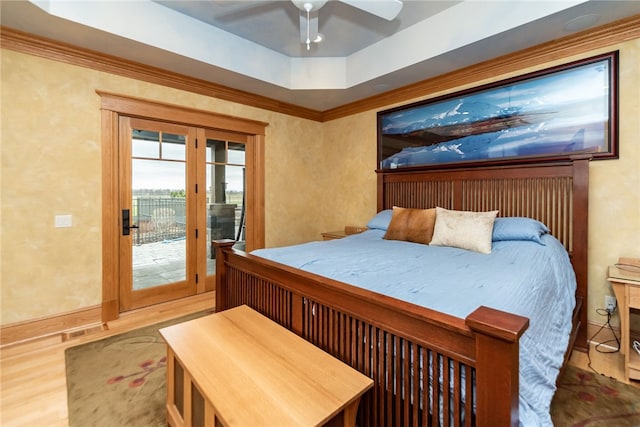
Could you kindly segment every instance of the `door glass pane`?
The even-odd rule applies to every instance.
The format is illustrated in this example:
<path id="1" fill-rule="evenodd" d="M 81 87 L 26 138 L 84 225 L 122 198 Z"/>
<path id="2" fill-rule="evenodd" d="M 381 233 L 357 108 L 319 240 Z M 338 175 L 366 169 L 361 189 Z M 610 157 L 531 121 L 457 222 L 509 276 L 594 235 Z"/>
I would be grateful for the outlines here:
<path id="1" fill-rule="evenodd" d="M 240 143 L 234 143 L 230 142 L 228 146 L 228 163 L 232 164 L 241 165 L 245 165 L 245 145 Z"/>
<path id="2" fill-rule="evenodd" d="M 207 204 L 208 208 L 207 221 L 209 241 L 220 239 L 232 239 L 237 241 L 236 247 L 243 248 L 245 240 L 244 217 L 245 167 L 236 165 L 229 165 L 231 157 L 235 156 L 236 161 L 240 164 L 244 164 L 244 144 L 233 143 L 207 139 L 207 159 L 206 171 L 207 193 Z M 209 262 L 207 274 L 215 274 L 215 262 Z M 216 255 L 209 252 L 208 259 L 212 261 Z M 231 149 L 232 143 L 235 148 Z M 209 159 L 220 159 L 215 161 Z"/>
<path id="3" fill-rule="evenodd" d="M 181 135 L 166 134 L 166 133 L 162 135 L 162 145 L 161 143 L 162 152 L 161 157 L 166 160 L 186 160 L 185 143 L 185 136 Z"/>
<path id="4" fill-rule="evenodd" d="M 134 154 L 132 160 L 131 178 L 132 184 L 132 223 L 139 227 L 131 230 L 132 242 L 133 290 L 137 290 L 186 280 L 186 164 L 184 160 L 186 156 L 185 135 L 169 135 L 147 132 L 144 140 L 135 138 L 142 132 L 133 130 L 132 147 L 142 147 L 131 152 L 142 154 L 140 158 Z M 160 147 L 157 151 L 153 148 L 148 147 Z"/>
<path id="5" fill-rule="evenodd" d="M 160 136 L 159 132 L 155 132 L 138 130 L 133 130 L 132 147 L 132 156 L 142 158 L 159 158 L 160 154 Z"/>
<path id="6" fill-rule="evenodd" d="M 226 163 L 226 141 L 217 140 L 211 139 L 207 139 L 206 162 L 209 163 L 213 162 L 222 163 Z"/>

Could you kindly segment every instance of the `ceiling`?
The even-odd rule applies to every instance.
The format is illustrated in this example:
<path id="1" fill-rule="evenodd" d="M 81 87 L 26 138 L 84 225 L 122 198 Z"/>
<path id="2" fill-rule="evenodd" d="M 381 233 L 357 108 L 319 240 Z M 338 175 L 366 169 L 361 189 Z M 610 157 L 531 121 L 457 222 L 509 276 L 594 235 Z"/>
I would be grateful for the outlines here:
<path id="1" fill-rule="evenodd" d="M 339 1 L 330 1 L 311 16 L 317 16 L 318 30 L 325 38 L 320 44 L 312 43 L 308 51 L 301 41 L 300 25 L 306 26 L 306 21 L 300 19 L 301 12 L 291 1 L 167 0 L 114 0 L 84 1 L 56 0 L 20 1 L 2 0 L 0 14 L 2 26 L 163 69 L 270 98 L 282 102 L 322 112 L 454 70 L 640 13 L 640 1 L 518 0 L 473 0 L 459 1 L 405 0 L 400 14 L 392 21 L 387 21 Z"/>

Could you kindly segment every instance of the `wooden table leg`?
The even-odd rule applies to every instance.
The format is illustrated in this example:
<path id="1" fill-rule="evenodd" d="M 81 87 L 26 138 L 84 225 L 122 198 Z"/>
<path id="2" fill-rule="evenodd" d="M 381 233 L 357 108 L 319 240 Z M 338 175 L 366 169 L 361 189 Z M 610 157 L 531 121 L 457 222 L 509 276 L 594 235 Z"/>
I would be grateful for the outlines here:
<path id="1" fill-rule="evenodd" d="M 343 415 L 343 427 L 354 427 L 356 420 L 360 398 L 357 398 L 352 402 L 344 408 Z"/>
<path id="2" fill-rule="evenodd" d="M 166 382 L 167 396 L 166 402 L 167 420 L 168 426 L 177 427 L 180 423 L 178 422 L 181 418 L 176 407 L 175 400 L 175 356 L 171 348 L 167 346 Z"/>
<path id="3" fill-rule="evenodd" d="M 215 427 L 215 413 L 214 409 L 212 405 L 209 401 L 205 401 L 204 416 L 204 425 L 207 426 Z"/>

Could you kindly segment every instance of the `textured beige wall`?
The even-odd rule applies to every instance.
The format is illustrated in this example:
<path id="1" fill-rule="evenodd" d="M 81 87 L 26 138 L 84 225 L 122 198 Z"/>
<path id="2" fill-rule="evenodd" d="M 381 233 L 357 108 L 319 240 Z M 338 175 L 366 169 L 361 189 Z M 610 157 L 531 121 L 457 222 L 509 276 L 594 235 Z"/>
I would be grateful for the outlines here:
<path id="1" fill-rule="evenodd" d="M 590 239 L 589 261 L 590 299 L 590 319 L 599 322 L 605 321 L 606 317 L 596 314 L 594 309 L 604 307 L 604 295 L 614 295 L 606 278 L 608 266 L 615 263 L 621 255 L 640 258 L 640 64 L 640 38 L 631 42 L 620 45 L 619 102 L 619 152 L 621 157 L 617 160 L 592 162 L 590 169 L 590 223 L 589 227 Z M 640 316 L 636 316 L 635 322 L 631 324 L 634 330 L 640 330 Z M 619 326 L 619 317 L 616 313 L 612 323 Z"/>
<path id="2" fill-rule="evenodd" d="M 2 325 L 66 312 L 99 304 L 101 299 L 100 136 L 100 100 L 95 91 L 100 90 L 268 122 L 265 151 L 266 171 L 266 246 L 278 246 L 319 239 L 321 231 L 340 229 L 346 224 L 365 224 L 376 210 L 376 111 L 370 111 L 325 123 L 319 123 L 51 61 L 3 49 L 1 61 L 1 183 L 1 269 L 0 273 Z M 640 105 L 640 41 L 636 40 L 581 56 L 589 56 L 615 49 L 620 49 L 620 159 L 593 162 L 591 166 L 590 249 L 590 320 L 603 321 L 594 311 L 611 291 L 606 281 L 606 267 L 621 255 L 640 256 L 640 145 L 638 141 Z M 55 214 L 73 214 L 73 227 L 62 229 L 53 227 Z M 543 68 L 579 58 L 565 58 L 539 67 Z M 511 76 L 496 76 L 496 80 Z"/>
<path id="3" fill-rule="evenodd" d="M 98 94 L 76 90 L 88 84 L 89 75 L 83 70 L 3 51 L 2 56 L 2 263 L 2 324 L 98 304 L 101 296 L 100 280 L 101 270 L 100 254 L 100 115 Z M 73 228 L 54 228 L 55 214 L 72 214 Z"/>
<path id="4" fill-rule="evenodd" d="M 323 186 L 326 190 L 322 196 L 324 197 L 323 210 L 326 220 L 323 231 L 340 230 L 346 225 L 365 225 L 376 212 L 376 167 L 377 149 L 376 116 L 375 112 L 367 112 L 332 121 L 324 124 L 323 133 L 323 143 L 326 159 Z"/>
<path id="5" fill-rule="evenodd" d="M 268 122 L 265 151 L 266 165 L 266 244 L 271 246 L 288 244 L 319 238 L 320 226 L 315 226 L 322 211 L 322 198 L 309 189 L 316 182 L 326 180 L 327 169 L 318 164 L 325 158 L 322 148 L 322 125 L 315 122 L 69 65 L 2 49 L 1 68 L 1 193 L 1 325 L 67 312 L 101 304 L 101 158 L 100 99 L 95 90 L 110 92 Z M 54 217 L 58 214 L 71 214 L 74 222 L 72 228 L 54 228 Z"/>
<path id="6" fill-rule="evenodd" d="M 322 147 L 322 123 L 299 119 L 276 114 L 269 122 L 269 132 L 266 137 L 265 166 L 265 222 L 266 246 L 271 247 L 288 245 L 321 238 L 318 223 L 322 221 L 322 195 L 316 189 L 315 184 L 324 180 L 322 163 L 324 158 Z"/>

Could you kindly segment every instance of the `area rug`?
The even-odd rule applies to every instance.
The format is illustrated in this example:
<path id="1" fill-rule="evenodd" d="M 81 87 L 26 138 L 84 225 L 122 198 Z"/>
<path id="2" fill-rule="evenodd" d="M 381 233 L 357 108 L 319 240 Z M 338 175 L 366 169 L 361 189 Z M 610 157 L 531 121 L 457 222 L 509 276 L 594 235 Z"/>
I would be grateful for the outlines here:
<path id="1" fill-rule="evenodd" d="M 124 426 L 159 427 L 167 425 L 165 404 L 166 396 L 166 345 L 158 333 L 158 329 L 208 314 L 198 313 L 67 349 L 66 354 L 69 418 L 69 427 L 83 427 L 87 426 L 104 427 Z M 567 365 L 559 382 L 559 386 L 551 406 L 551 414 L 555 427 L 613 427 L 640 426 L 640 388 L 624 384 L 613 379 Z"/>
<path id="2" fill-rule="evenodd" d="M 157 331 L 162 328 L 209 314 L 206 312 L 200 312 L 110 337 L 97 341 L 68 348 L 65 352 L 68 398 L 69 427 L 95 426 L 99 427 L 130 426 L 159 427 L 167 425 L 165 405 L 166 397 L 166 344 Z"/>
<path id="3" fill-rule="evenodd" d="M 565 369 L 558 383 L 558 387 L 551 406 L 551 414 L 555 427 L 635 427 L 640 426 L 640 387 L 625 384 L 614 379 L 596 373 L 583 370 L 569 365 Z"/>

